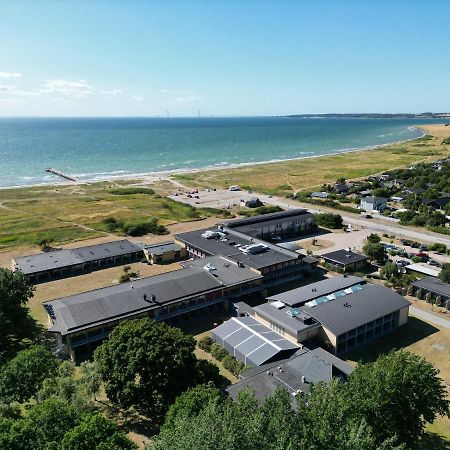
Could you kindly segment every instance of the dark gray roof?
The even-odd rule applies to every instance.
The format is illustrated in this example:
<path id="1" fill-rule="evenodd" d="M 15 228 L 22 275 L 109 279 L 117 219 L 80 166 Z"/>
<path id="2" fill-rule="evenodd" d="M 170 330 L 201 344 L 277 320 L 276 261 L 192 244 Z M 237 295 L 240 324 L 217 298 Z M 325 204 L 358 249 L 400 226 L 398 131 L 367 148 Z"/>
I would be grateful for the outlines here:
<path id="1" fill-rule="evenodd" d="M 156 255 L 162 255 L 166 252 L 173 251 L 179 251 L 182 249 L 179 245 L 172 241 L 165 241 L 165 242 L 150 244 L 146 244 L 144 248 L 148 253 Z"/>
<path id="2" fill-rule="evenodd" d="M 228 221 L 224 223 L 227 227 L 232 228 L 237 228 L 242 226 L 246 226 L 258 223 L 264 223 L 264 225 L 277 224 L 280 220 L 285 223 L 286 218 L 290 218 L 298 216 L 312 215 L 306 209 L 300 208 L 296 209 L 291 209 L 282 211 L 243 218 L 235 219 Z"/>
<path id="3" fill-rule="evenodd" d="M 341 249 L 336 251 L 320 255 L 321 257 L 334 263 L 345 265 L 363 261 L 367 261 L 368 258 L 364 255 L 347 250 Z"/>
<path id="4" fill-rule="evenodd" d="M 364 279 L 351 275 L 346 276 L 340 276 L 324 279 L 324 280 L 291 290 L 280 294 L 274 295 L 268 298 L 269 301 L 280 301 L 290 306 L 302 304 L 306 302 L 332 293 L 361 283 L 365 283 Z"/>
<path id="5" fill-rule="evenodd" d="M 286 223 L 288 221 L 297 220 L 301 221 L 312 220 L 313 216 L 314 215 L 305 209 L 294 209 L 255 216 L 246 218 L 227 221 L 224 225 L 231 229 L 250 236 L 255 236 L 257 232 L 262 226 L 267 227 L 279 225 Z"/>
<path id="6" fill-rule="evenodd" d="M 398 310 L 409 306 L 410 302 L 390 289 L 382 286 L 366 284 L 361 290 L 312 307 L 303 306 L 301 309 L 305 311 L 335 335 L 340 335 L 353 329 Z"/>
<path id="7" fill-rule="evenodd" d="M 275 359 L 279 359 L 285 357 L 294 353 L 299 347 L 263 325 L 251 317 L 247 316 L 246 317 L 232 318 L 213 330 L 211 334 L 213 339 L 239 360 L 245 364 L 252 366 L 258 366 Z"/>
<path id="8" fill-rule="evenodd" d="M 321 382 L 327 382 L 331 380 L 333 376 L 340 375 L 345 376 L 351 373 L 352 369 L 342 361 L 335 357 L 329 359 L 330 354 L 324 350 L 321 353 L 304 348 L 297 351 L 291 358 L 250 369 L 243 374 L 243 380 L 235 384 L 228 387 L 227 391 L 232 398 L 237 398 L 237 396 L 243 389 L 249 389 L 254 392 L 257 400 L 263 400 L 274 393 L 277 388 L 287 389 L 289 393 L 294 395 L 300 391 L 307 393 L 313 384 Z M 301 382 L 304 375 L 306 382 Z M 337 367 L 338 365 L 344 369 L 343 371 Z"/>
<path id="9" fill-rule="evenodd" d="M 213 257 L 208 257 L 185 262 L 180 264 L 186 268 L 192 267 L 199 268 L 206 268 L 216 277 L 221 280 L 222 283 L 228 286 L 239 284 L 252 280 L 261 279 L 262 275 L 258 272 L 249 268 L 243 267 L 239 267 L 237 263 L 222 256 L 211 256 Z"/>
<path id="10" fill-rule="evenodd" d="M 49 312 L 53 311 L 55 323 L 48 330 L 65 334 L 94 326 L 96 324 L 105 323 L 141 313 L 148 310 L 157 308 L 161 304 L 166 304 L 204 292 L 216 289 L 223 286 L 222 282 L 205 270 L 196 268 L 186 268 L 125 283 L 94 290 L 46 302 L 44 306 Z M 157 304 L 151 302 L 152 295 L 155 295 Z"/>
<path id="11" fill-rule="evenodd" d="M 284 328 L 292 334 L 296 334 L 305 330 L 321 326 L 310 316 L 305 314 L 301 314 L 295 317 L 287 314 L 293 309 L 289 307 L 285 307 L 278 309 L 269 303 L 265 303 L 258 306 L 253 307 L 253 310 L 259 315 L 267 320 L 275 322 Z M 306 317 L 306 324 L 304 320 Z"/>
<path id="12" fill-rule="evenodd" d="M 70 249 L 62 249 L 25 256 L 15 258 L 16 269 L 26 274 L 28 274 L 77 265 L 92 261 L 119 256 L 142 251 L 141 247 L 127 240 L 121 240 Z"/>
<path id="13" fill-rule="evenodd" d="M 424 289 L 433 293 L 447 297 L 450 297 L 450 284 L 444 282 L 438 278 L 432 277 L 430 276 L 413 282 L 412 285 L 418 288 Z"/>
<path id="14" fill-rule="evenodd" d="M 177 240 L 193 246 L 200 249 L 205 253 L 211 255 L 222 255 L 236 262 L 241 261 L 246 265 L 255 269 L 260 269 L 264 267 L 301 258 L 303 256 L 293 251 L 284 249 L 265 241 L 250 238 L 242 233 L 227 229 L 222 230 L 226 235 L 226 240 L 216 239 L 206 239 L 201 236 L 207 231 L 222 231 L 215 228 L 208 228 L 206 229 L 198 230 L 179 234 L 175 236 Z M 267 251 L 257 254 L 245 254 L 239 250 L 238 245 L 244 246 L 256 243 L 261 242 L 267 247 Z"/>
<path id="15" fill-rule="evenodd" d="M 433 199 L 423 199 L 422 202 L 423 203 L 426 205 L 430 205 L 430 204 L 434 203 L 440 208 L 442 208 L 447 205 L 450 201 L 450 199 L 445 197 L 439 197 L 441 198 Z"/>

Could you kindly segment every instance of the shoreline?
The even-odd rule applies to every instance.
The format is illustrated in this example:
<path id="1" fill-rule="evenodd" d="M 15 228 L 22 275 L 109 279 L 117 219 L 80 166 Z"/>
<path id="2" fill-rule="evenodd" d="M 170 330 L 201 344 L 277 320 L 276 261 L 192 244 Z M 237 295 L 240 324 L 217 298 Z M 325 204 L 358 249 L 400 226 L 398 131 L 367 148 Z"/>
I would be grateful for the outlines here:
<path id="1" fill-rule="evenodd" d="M 378 149 L 420 139 L 429 134 L 426 129 L 422 128 L 423 125 L 415 125 L 407 127 L 422 132 L 421 136 L 382 144 L 373 145 L 362 147 L 340 149 L 326 154 L 304 156 L 253 162 L 246 162 L 217 166 L 212 165 L 196 168 L 184 168 L 169 170 L 128 174 L 107 176 L 100 178 L 84 180 L 77 180 L 76 182 L 66 181 L 60 181 L 20 185 L 6 186 L 0 186 L 0 190 L 13 189 L 21 189 L 41 187 L 49 187 L 72 186 L 108 182 L 133 180 L 150 183 L 170 178 L 174 175 L 180 175 L 201 172 L 231 170 L 250 166 L 263 165 L 267 165 L 292 161 L 296 161 L 340 155 Z"/>

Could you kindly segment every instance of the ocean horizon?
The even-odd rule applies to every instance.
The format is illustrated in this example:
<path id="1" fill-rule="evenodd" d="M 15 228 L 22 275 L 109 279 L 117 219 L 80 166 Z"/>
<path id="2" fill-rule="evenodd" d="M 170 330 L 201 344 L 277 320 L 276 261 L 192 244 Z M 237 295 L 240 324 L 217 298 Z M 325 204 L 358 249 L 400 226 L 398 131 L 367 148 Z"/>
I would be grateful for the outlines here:
<path id="1" fill-rule="evenodd" d="M 46 172 L 46 167 L 52 167 L 81 181 L 97 181 L 118 177 L 130 177 L 153 173 L 163 173 L 206 168 L 218 168 L 292 159 L 313 157 L 379 146 L 420 137 L 424 133 L 415 127 L 422 124 L 443 122 L 438 119 L 405 119 L 270 117 L 159 118 L 106 118 L 0 118 L 0 187 L 24 186 L 57 183 L 63 181 L 59 177 Z"/>

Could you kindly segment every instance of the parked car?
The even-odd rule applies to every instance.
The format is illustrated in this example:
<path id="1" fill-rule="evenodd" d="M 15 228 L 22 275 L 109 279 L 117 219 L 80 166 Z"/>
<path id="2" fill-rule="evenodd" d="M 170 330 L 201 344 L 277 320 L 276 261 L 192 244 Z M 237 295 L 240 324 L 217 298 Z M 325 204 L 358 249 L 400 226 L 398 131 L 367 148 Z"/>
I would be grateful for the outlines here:
<path id="1" fill-rule="evenodd" d="M 425 260 L 428 260 L 429 259 L 429 255 L 426 253 L 421 251 L 419 252 L 414 253 L 414 256 L 419 257 Z"/>

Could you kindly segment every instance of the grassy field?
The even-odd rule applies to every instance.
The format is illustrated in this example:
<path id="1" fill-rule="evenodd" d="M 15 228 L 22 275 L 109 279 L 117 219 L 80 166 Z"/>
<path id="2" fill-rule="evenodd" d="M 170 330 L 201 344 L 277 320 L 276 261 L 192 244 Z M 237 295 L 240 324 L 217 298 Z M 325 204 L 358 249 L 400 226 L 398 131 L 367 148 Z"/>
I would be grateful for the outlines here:
<path id="1" fill-rule="evenodd" d="M 104 218 L 113 216 L 128 222 L 149 220 L 151 218 L 157 218 L 160 224 L 165 225 L 177 222 L 197 220 L 220 212 L 194 208 L 171 200 L 160 194 L 138 193 L 129 192 L 122 187 L 126 182 L 117 183 L 103 182 L 83 185 L 64 185 L 0 190 L 0 251 L 19 246 L 30 246 L 40 239 L 50 239 L 57 244 L 107 235 L 107 229 L 102 222 Z"/>
<path id="2" fill-rule="evenodd" d="M 446 383 L 450 384 L 450 360 L 449 356 L 450 344 L 450 330 L 426 322 L 414 317 L 410 317 L 408 324 L 393 333 L 379 339 L 361 349 L 348 353 L 344 356 L 349 364 L 355 366 L 358 361 L 367 362 L 373 361 L 381 354 L 386 353 L 394 349 L 403 349 L 418 354 L 424 358 L 440 371 L 440 376 Z M 423 449 L 445 449 L 450 448 L 450 419 L 447 417 L 438 417 L 435 422 L 427 427 L 428 434 L 424 443 Z"/>
<path id="3" fill-rule="evenodd" d="M 442 137 L 446 133 L 450 135 L 449 127 L 437 126 L 424 127 L 436 136 L 430 136 L 420 139 L 375 149 L 322 157 L 247 166 L 231 169 L 201 171 L 193 173 L 179 174 L 172 177 L 178 181 L 187 185 L 202 188 L 210 187 L 223 188 L 238 184 L 244 187 L 260 192 L 275 195 L 288 195 L 301 190 L 319 186 L 325 183 L 331 183 L 341 177 L 352 179 L 366 176 L 402 166 L 407 166 L 415 162 L 435 160 L 450 154 L 450 145 L 442 145 Z"/>

